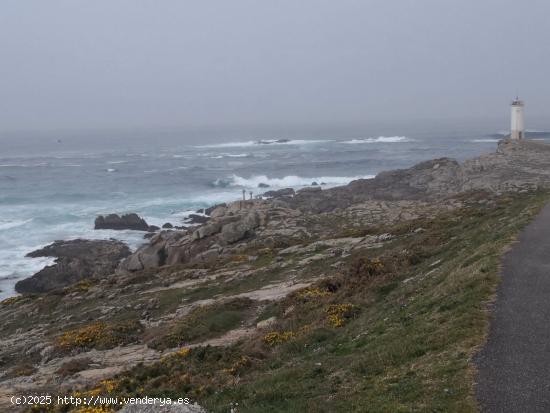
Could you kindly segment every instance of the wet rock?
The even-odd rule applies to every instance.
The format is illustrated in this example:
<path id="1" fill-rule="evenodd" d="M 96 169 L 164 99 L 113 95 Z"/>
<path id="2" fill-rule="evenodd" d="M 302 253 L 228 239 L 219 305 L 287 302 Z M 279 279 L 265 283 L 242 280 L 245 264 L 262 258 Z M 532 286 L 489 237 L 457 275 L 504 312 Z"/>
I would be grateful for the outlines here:
<path id="1" fill-rule="evenodd" d="M 120 216 L 117 214 L 110 214 L 106 216 L 100 215 L 95 220 L 94 229 L 101 229 L 124 230 L 132 230 L 149 231 L 149 226 L 145 220 L 134 213 L 131 213 Z"/>
<path id="2" fill-rule="evenodd" d="M 204 215 L 195 214 L 191 214 L 185 219 L 185 223 L 190 225 L 203 224 L 209 221 L 211 217 Z"/>
<path id="3" fill-rule="evenodd" d="M 173 228 L 173 225 L 172 224 L 167 222 L 168 223 L 163 224 L 162 227 L 164 229 L 169 229 Z"/>
<path id="4" fill-rule="evenodd" d="M 112 240 L 86 240 L 79 239 L 68 241 L 57 241 L 41 249 L 29 253 L 27 257 L 57 257 L 55 264 L 46 267 L 31 277 L 18 282 L 15 287 L 18 293 L 41 293 L 65 287 L 85 279 L 102 277 L 113 273 L 121 260 L 130 255 L 130 250 L 123 242 Z"/>

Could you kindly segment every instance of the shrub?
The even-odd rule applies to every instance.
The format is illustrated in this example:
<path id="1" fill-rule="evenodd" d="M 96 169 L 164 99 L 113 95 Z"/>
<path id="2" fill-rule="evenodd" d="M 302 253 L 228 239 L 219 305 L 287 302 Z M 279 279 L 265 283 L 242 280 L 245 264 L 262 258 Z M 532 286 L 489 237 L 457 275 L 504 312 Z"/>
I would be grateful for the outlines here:
<path id="1" fill-rule="evenodd" d="M 280 344 L 288 341 L 296 337 L 295 333 L 291 331 L 275 332 L 275 331 L 267 334 L 263 337 L 263 341 L 267 344 L 272 346 Z"/>
<path id="2" fill-rule="evenodd" d="M 328 307 L 326 311 L 328 321 L 331 326 L 336 328 L 341 327 L 345 324 L 347 320 L 357 315 L 358 311 L 358 306 L 349 303 L 347 304 L 333 304 Z"/>
<path id="3" fill-rule="evenodd" d="M 98 322 L 94 323 L 68 331 L 58 337 L 55 344 L 57 349 L 64 351 L 70 351 L 74 349 L 87 349 L 91 348 L 102 349 L 114 348 L 118 345 L 130 343 L 137 339 L 137 335 L 142 329 L 138 321 L 126 321 L 113 324 L 105 322 Z"/>
<path id="4" fill-rule="evenodd" d="M 298 299 L 305 300 L 316 299 L 314 298 L 324 297 L 330 295 L 330 292 L 316 287 L 307 287 L 307 288 L 300 290 L 296 292 L 296 296 Z"/>
<path id="5" fill-rule="evenodd" d="M 376 276 L 382 273 L 384 269 L 384 266 L 380 259 L 377 258 L 371 259 L 367 257 L 360 257 L 353 260 L 350 265 L 348 269 L 348 275 L 352 277 L 361 278 L 371 278 Z"/>
<path id="6" fill-rule="evenodd" d="M 90 358 L 86 357 L 84 358 L 74 359 L 67 362 L 63 363 L 60 367 L 56 372 L 58 374 L 63 377 L 68 377 L 73 375 L 89 367 L 89 366 L 92 361 Z"/>
<path id="7" fill-rule="evenodd" d="M 9 371 L 8 376 L 9 377 L 15 377 L 30 376 L 33 374 L 37 371 L 35 367 L 32 364 L 28 363 L 24 363 L 15 367 L 11 370 Z"/>

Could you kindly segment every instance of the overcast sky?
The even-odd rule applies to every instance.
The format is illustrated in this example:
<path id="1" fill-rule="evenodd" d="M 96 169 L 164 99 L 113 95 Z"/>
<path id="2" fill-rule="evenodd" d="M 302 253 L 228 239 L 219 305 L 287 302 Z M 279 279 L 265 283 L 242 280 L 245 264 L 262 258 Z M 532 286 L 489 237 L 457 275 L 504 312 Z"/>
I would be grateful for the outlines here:
<path id="1" fill-rule="evenodd" d="M 550 112 L 550 2 L 546 0 L 275 0 L 269 1 L 249 0 L 153 0 L 2 0 L 0 7 L 0 130 L 181 127 L 270 124 L 340 124 L 428 118 L 498 118 L 508 115 L 508 104 L 517 92 L 527 101 L 527 115 L 543 117 Z"/>

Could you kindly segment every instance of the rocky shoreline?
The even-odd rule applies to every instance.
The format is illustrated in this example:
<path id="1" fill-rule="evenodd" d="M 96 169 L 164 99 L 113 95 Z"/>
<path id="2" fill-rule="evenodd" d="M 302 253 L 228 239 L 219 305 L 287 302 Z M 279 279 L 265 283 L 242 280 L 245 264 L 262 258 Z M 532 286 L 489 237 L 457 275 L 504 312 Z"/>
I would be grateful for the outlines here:
<path id="1" fill-rule="evenodd" d="M 194 226 L 157 228 L 143 246 L 132 254 L 125 245 L 115 240 L 100 241 L 78 240 L 56 242 L 30 255 L 56 257 L 56 263 L 17 284 L 17 291 L 24 295 L 0 302 L 0 318 L 4 321 L 0 331 L 0 397 L 16 392 L 60 389 L 86 389 L 98 382 L 129 370 L 140 363 L 153 364 L 186 348 L 230 346 L 270 331 L 282 318 L 293 317 L 291 305 L 285 307 L 286 314 L 271 315 L 268 309 L 300 294 L 320 294 L 319 301 L 341 285 L 332 280 L 327 293 L 303 293 L 342 272 L 351 273 L 350 266 L 358 256 L 391 249 L 392 245 L 425 236 L 427 224 L 443 214 L 462 214 L 473 206 L 489 212 L 505 197 L 550 188 L 550 146 L 539 141 L 500 141 L 497 151 L 462 163 L 446 158 L 426 161 L 407 169 L 383 172 L 372 179 L 354 181 L 345 186 L 327 189 L 317 186 L 296 191 L 289 189 L 266 192 L 262 198 L 219 205 L 197 213 Z M 124 217 L 113 216 L 96 220 L 96 227 L 122 227 L 150 231 L 150 226 L 138 216 Z M 392 254 L 407 256 L 407 270 L 424 256 L 406 247 Z M 234 317 L 219 321 L 217 313 Z M 367 268 L 375 274 L 377 266 Z"/>

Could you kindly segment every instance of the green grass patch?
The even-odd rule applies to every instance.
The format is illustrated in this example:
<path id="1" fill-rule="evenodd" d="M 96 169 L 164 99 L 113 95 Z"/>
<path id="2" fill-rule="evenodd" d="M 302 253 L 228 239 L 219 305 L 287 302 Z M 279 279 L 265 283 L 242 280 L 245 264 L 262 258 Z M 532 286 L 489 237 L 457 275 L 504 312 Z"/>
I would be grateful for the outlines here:
<path id="1" fill-rule="evenodd" d="M 240 326 L 250 315 L 253 308 L 253 301 L 245 298 L 240 298 L 225 302 L 199 307 L 193 310 L 187 315 L 167 327 L 164 326 L 158 329 L 154 329 L 149 333 L 152 337 L 148 344 L 151 348 L 162 349 L 171 348 L 219 336 L 227 332 Z"/>
<path id="2" fill-rule="evenodd" d="M 357 252 L 345 259 L 343 269 L 331 269 L 325 265 L 328 278 L 305 290 L 298 291 L 276 305 L 264 309 L 266 315 L 278 317 L 272 332 L 264 332 L 227 348 L 196 348 L 185 354 L 185 360 L 170 357 L 150 366 L 139 366 L 119 376 L 116 393 L 122 395 L 175 396 L 183 394 L 191 396 L 211 412 L 228 412 L 232 403 L 238 403 L 240 412 L 426 412 L 465 413 L 478 411 L 473 392 L 474 371 L 470 361 L 477 347 L 483 343 L 488 325 L 486 309 L 496 290 L 500 257 L 515 236 L 532 218 L 548 200 L 547 192 L 532 193 L 496 197 L 481 193 L 461 195 L 465 207 L 442 213 L 432 218 L 379 227 L 369 233 L 390 233 L 398 237 L 382 248 Z M 234 309 L 206 308 L 181 321 L 174 331 L 174 343 L 221 333 L 243 321 L 247 310 L 241 303 Z"/>

